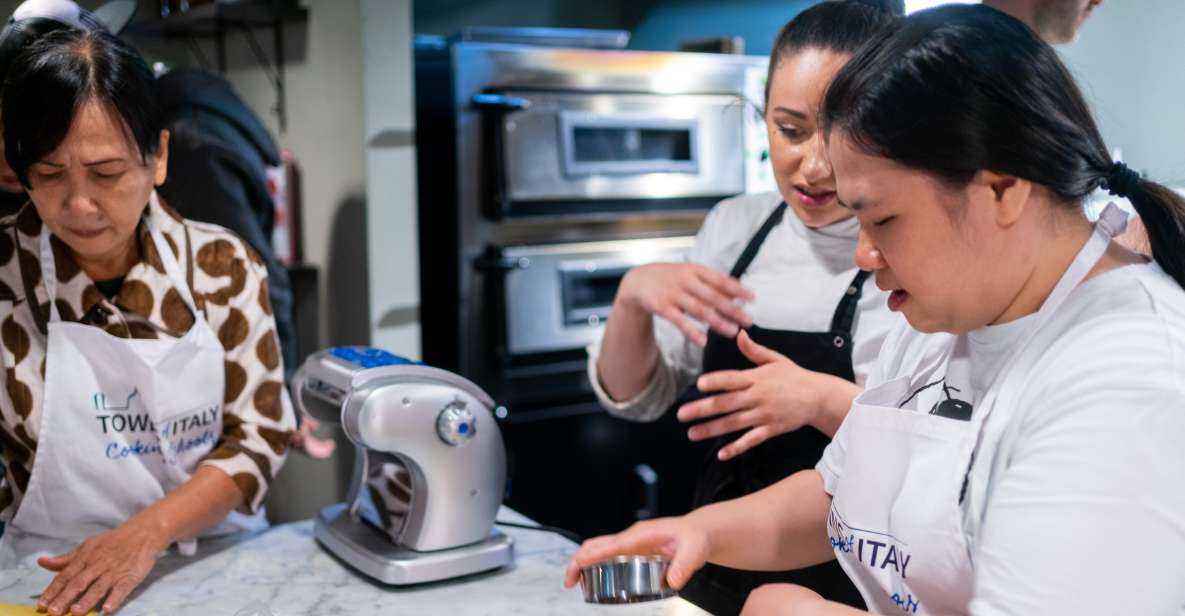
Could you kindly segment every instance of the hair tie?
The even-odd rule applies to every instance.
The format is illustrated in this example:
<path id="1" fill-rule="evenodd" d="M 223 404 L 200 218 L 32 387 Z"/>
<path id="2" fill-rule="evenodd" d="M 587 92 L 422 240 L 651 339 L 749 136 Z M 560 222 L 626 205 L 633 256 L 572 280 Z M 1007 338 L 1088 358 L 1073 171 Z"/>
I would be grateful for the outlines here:
<path id="1" fill-rule="evenodd" d="M 1123 198 L 1128 196 L 1136 190 L 1141 179 L 1138 173 L 1131 169 L 1123 163 L 1118 161 L 1113 163 L 1107 175 L 1104 179 L 1101 186 L 1107 190 L 1110 194 Z"/>

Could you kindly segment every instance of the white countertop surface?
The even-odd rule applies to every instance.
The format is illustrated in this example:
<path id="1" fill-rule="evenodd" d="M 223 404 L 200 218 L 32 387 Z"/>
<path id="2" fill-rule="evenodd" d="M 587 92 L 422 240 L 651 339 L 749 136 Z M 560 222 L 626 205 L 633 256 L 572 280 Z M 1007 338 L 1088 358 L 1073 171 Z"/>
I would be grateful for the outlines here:
<path id="1" fill-rule="evenodd" d="M 707 613 L 678 598 L 648 603 L 601 606 L 583 603 L 579 588 L 568 590 L 562 587 L 563 570 L 577 545 L 552 533 L 499 527 L 515 541 L 515 563 L 505 569 L 454 580 L 407 588 L 388 587 L 373 583 L 329 555 L 314 540 L 311 520 L 277 526 L 253 535 L 202 540 L 197 556 L 185 558 L 170 550 L 120 612 L 119 616 L 233 616 L 253 602 L 261 602 L 276 616 L 368 616 L 372 614 L 454 616 L 517 614 L 524 615 L 699 616 Z M 52 575 L 33 564 L 0 572 L 0 602 L 34 605 L 38 594 L 49 584 Z M 497 519 L 515 522 L 530 522 L 522 516 L 504 507 Z"/>

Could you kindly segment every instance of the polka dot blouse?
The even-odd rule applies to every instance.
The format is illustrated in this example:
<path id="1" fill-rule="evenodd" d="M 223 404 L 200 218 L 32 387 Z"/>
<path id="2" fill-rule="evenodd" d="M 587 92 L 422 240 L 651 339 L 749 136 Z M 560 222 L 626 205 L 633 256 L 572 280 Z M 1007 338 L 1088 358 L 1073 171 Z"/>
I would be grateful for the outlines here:
<path id="1" fill-rule="evenodd" d="M 243 512 L 253 513 L 261 506 L 267 487 L 284 461 L 295 418 L 283 382 L 283 368 L 268 294 L 266 270 L 258 255 L 242 240 L 221 227 L 183 219 L 166 205 L 151 205 L 152 214 L 187 279 L 198 308 L 224 347 L 225 389 L 222 437 L 202 463 L 220 468 L 232 478 L 244 494 Z M 44 382 L 49 311 L 38 258 L 41 221 L 31 203 L 15 215 L 0 221 L 0 360 L 4 383 L 0 396 L 0 458 L 8 470 L 0 480 L 0 519 L 11 519 L 19 508 L 36 456 Z M 144 223 L 139 227 L 141 260 L 132 267 L 115 297 L 108 300 L 69 255 L 64 243 L 51 237 L 59 283 L 56 302 L 62 319 L 99 327 L 114 336 L 143 339 L 183 336 L 194 324 L 195 318 L 168 277 Z"/>

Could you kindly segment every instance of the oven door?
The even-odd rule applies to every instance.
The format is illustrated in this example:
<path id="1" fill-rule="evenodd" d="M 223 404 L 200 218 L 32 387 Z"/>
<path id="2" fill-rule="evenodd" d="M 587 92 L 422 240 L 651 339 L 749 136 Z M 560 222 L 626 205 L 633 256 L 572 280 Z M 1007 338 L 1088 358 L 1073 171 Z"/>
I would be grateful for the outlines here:
<path id="1" fill-rule="evenodd" d="M 694 236 L 510 247 L 501 250 L 502 262 L 510 264 L 504 278 L 503 290 L 506 350 L 511 357 L 581 349 L 595 340 L 607 319 L 620 281 L 630 268 L 646 263 L 683 261 L 687 252 L 694 243 Z"/>
<path id="2" fill-rule="evenodd" d="M 515 101 L 515 105 L 491 117 L 496 161 L 493 166 L 496 215 L 557 215 L 625 209 L 706 209 L 721 198 L 745 192 L 745 107 L 735 95 L 598 94 L 508 91 L 501 100 Z"/>

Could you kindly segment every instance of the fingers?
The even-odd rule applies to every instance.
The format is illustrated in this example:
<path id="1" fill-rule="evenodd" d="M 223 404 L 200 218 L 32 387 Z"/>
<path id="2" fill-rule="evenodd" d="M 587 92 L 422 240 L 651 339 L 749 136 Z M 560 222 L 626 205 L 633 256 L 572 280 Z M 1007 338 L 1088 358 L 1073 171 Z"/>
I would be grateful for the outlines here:
<path id="1" fill-rule="evenodd" d="M 103 604 L 102 611 L 105 616 L 113 613 L 120 609 L 127 597 L 136 586 L 143 579 L 129 574 L 117 580 L 107 597 L 107 599 Z"/>
<path id="2" fill-rule="evenodd" d="M 701 347 L 705 346 L 707 338 L 706 334 L 702 331 L 679 309 L 673 306 L 665 306 L 656 310 L 656 314 L 670 322 L 674 325 L 691 341 Z"/>
<path id="3" fill-rule="evenodd" d="M 756 426 L 762 423 L 759 414 L 752 411 L 739 411 L 706 423 L 697 425 L 689 429 L 688 434 L 689 439 L 695 441 L 706 440 L 747 428 Z"/>
<path id="4" fill-rule="evenodd" d="M 785 356 L 769 348 L 759 344 L 751 339 L 747 331 L 741 331 L 737 337 L 737 341 L 738 347 L 742 354 L 756 365 L 760 366 L 772 362 L 787 359 Z"/>
<path id="5" fill-rule="evenodd" d="M 754 383 L 753 374 L 746 370 L 722 370 L 702 375 L 697 379 L 696 386 L 699 391 L 704 393 L 724 391 L 737 391 L 748 387 Z"/>
<path id="6" fill-rule="evenodd" d="M 742 388 L 740 391 L 720 394 L 685 404 L 677 412 L 677 419 L 682 422 L 688 422 L 742 410 L 752 406 L 750 395 Z"/>
<path id="7" fill-rule="evenodd" d="M 687 286 L 686 291 L 698 300 L 734 329 L 728 335 L 734 335 L 739 328 L 752 326 L 752 320 L 748 313 L 729 296 L 720 293 L 714 288 L 702 282 L 695 281 Z"/>
<path id="8" fill-rule="evenodd" d="M 673 556 L 667 571 L 667 581 L 669 586 L 676 590 L 681 590 L 695 573 L 706 563 L 706 546 L 700 545 L 683 545 Z"/>
<path id="9" fill-rule="evenodd" d="M 760 425 L 748 431 L 735 441 L 721 448 L 717 454 L 718 459 L 722 461 L 726 461 L 737 457 L 759 445 L 767 440 L 774 435 L 768 425 Z"/>
<path id="10" fill-rule="evenodd" d="M 38 565 L 48 570 L 56 572 L 60 572 L 72 561 L 78 550 L 73 550 L 64 554 L 56 556 L 43 557 L 38 559 Z"/>
<path id="11" fill-rule="evenodd" d="M 674 538 L 670 532 L 663 531 L 661 526 L 645 523 L 638 523 L 621 533 L 594 538 L 585 542 L 573 557 L 568 566 L 565 577 L 565 587 L 571 587 L 580 580 L 580 569 L 616 556 L 627 555 L 646 555 L 658 553 L 670 556 L 670 549 L 669 545 Z"/>
<path id="12" fill-rule="evenodd" d="M 753 300 L 754 294 L 740 283 L 737 279 L 712 269 L 705 266 L 699 266 L 696 271 L 699 279 L 715 288 L 719 292 L 731 298 L 746 300 Z"/>
<path id="13" fill-rule="evenodd" d="M 50 587 L 41 597 L 47 604 L 46 608 L 51 616 L 60 616 L 71 610 L 77 599 L 88 590 L 99 576 L 99 567 L 80 567 L 70 566 L 63 572 L 56 576 Z M 57 584 L 57 592 L 52 590 Z M 43 601 L 39 601 L 39 607 Z"/>
<path id="14" fill-rule="evenodd" d="M 82 616 L 89 613 L 103 598 L 108 592 L 112 585 L 112 581 L 107 575 L 102 576 L 94 583 L 90 587 L 82 597 L 75 601 L 70 610 L 74 616 Z"/>
<path id="15" fill-rule="evenodd" d="M 735 336 L 740 327 L 735 323 L 722 317 L 715 309 L 701 301 L 693 295 L 689 293 L 673 299 L 675 306 L 684 313 L 707 325 L 721 335 L 729 337 Z"/>
<path id="16" fill-rule="evenodd" d="M 60 599 L 66 588 L 82 571 L 82 559 L 72 557 L 68 564 L 53 561 L 64 558 L 65 556 L 39 559 L 39 565 L 43 562 L 60 565 L 58 569 L 59 573 L 54 577 L 38 599 L 38 610 L 48 610 L 64 601 L 72 600 L 77 595 L 73 595 L 61 601 Z M 59 608 L 59 612 L 65 608 Z"/>

